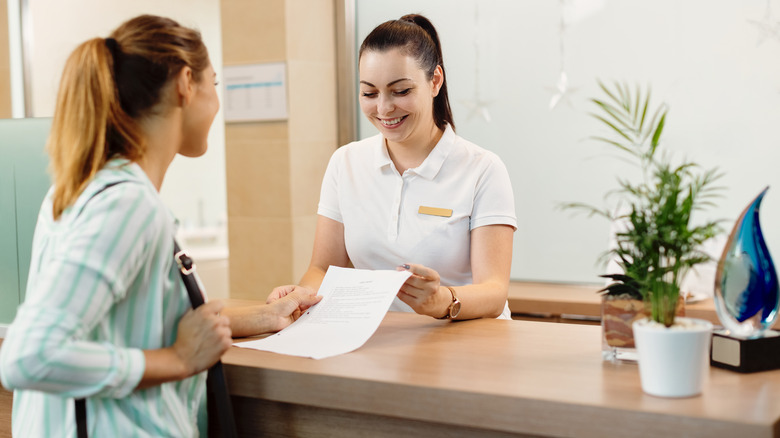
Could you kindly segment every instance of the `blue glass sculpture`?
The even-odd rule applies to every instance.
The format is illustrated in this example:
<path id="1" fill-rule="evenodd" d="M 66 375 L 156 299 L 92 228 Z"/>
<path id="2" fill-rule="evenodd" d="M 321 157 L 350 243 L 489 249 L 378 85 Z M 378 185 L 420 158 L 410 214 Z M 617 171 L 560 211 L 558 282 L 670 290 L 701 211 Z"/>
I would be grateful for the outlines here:
<path id="1" fill-rule="evenodd" d="M 759 208 L 768 186 L 746 207 L 736 222 L 727 242 L 717 268 L 715 279 L 715 306 L 719 319 L 732 336 L 743 338 L 758 338 L 775 322 L 780 301 L 780 289 L 776 272 L 759 224 Z"/>

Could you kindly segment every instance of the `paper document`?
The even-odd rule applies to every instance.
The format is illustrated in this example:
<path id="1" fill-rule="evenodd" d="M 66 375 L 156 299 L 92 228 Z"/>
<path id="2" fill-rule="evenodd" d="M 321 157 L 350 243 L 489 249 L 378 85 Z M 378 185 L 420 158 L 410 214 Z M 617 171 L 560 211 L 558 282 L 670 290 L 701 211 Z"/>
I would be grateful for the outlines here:
<path id="1" fill-rule="evenodd" d="M 235 346 L 319 359 L 350 352 L 362 346 L 373 334 L 384 317 L 400 288 L 411 274 L 407 271 L 373 270 L 365 270 L 342 268 L 330 266 L 317 293 L 323 296 L 322 300 L 303 314 L 298 320 L 278 333 L 259 340 L 235 343 Z"/>

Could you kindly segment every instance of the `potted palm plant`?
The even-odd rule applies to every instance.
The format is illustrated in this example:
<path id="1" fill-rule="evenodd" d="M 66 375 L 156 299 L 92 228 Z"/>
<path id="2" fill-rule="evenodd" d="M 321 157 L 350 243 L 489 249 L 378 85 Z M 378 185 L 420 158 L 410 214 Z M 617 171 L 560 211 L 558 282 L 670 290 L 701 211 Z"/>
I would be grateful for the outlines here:
<path id="1" fill-rule="evenodd" d="M 673 165 L 669 155 L 660 153 L 661 139 L 668 111 L 667 105 L 662 104 L 653 110 L 650 105 L 650 92 L 616 83 L 611 87 L 599 82 L 605 98 L 592 100 L 597 110 L 591 114 L 603 124 L 608 134 L 592 138 L 614 147 L 641 171 L 641 177 L 636 181 L 618 178 L 618 188 L 608 193 L 606 199 L 614 202 L 611 207 L 599 208 L 580 203 L 566 204 L 568 208 L 584 209 L 591 215 L 598 215 L 621 225 L 615 236 L 615 244 L 605 255 L 616 260 L 623 273 L 609 276 L 615 281 L 605 289 L 607 294 L 629 293 L 641 297 L 649 317 L 632 323 L 634 338 L 638 350 L 643 389 L 650 394 L 669 396 L 690 396 L 700 392 L 701 378 L 683 378 L 694 385 L 685 385 L 673 377 L 665 377 L 667 385 L 646 383 L 646 378 L 662 368 L 666 371 L 680 371 L 685 368 L 680 359 L 695 352 L 687 368 L 702 372 L 708 350 L 711 326 L 708 322 L 679 317 L 680 285 L 686 273 L 697 265 L 709 261 L 710 257 L 700 250 L 703 243 L 716 237 L 721 231 L 717 220 L 694 226 L 691 220 L 695 212 L 711 207 L 722 188 L 715 184 L 721 176 L 717 169 L 706 170 L 689 160 Z M 669 352 L 655 353 L 644 350 L 657 344 L 654 337 L 677 338 L 680 333 L 684 341 L 659 341 L 662 349 L 676 343 L 686 350 L 673 353 L 678 357 L 668 357 Z M 694 339 L 703 343 L 695 347 L 690 344 Z"/>

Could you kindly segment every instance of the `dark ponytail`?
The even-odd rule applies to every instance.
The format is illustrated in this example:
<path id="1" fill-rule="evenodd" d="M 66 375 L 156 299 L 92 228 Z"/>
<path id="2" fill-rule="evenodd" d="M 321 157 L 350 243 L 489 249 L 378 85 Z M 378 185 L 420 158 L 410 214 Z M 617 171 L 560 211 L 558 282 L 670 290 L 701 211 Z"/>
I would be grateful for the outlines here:
<path id="1" fill-rule="evenodd" d="M 404 54 L 417 60 L 418 66 L 426 72 L 428 80 L 432 79 L 437 65 L 442 68 L 443 82 L 438 94 L 433 100 L 433 116 L 435 125 L 443 131 L 448 123 L 455 130 L 453 118 L 448 96 L 447 84 L 440 41 L 433 25 L 426 17 L 418 14 L 408 14 L 397 20 L 391 20 L 377 26 L 364 40 L 359 51 L 359 58 L 365 50 L 381 52 L 396 48 L 401 49 Z"/>

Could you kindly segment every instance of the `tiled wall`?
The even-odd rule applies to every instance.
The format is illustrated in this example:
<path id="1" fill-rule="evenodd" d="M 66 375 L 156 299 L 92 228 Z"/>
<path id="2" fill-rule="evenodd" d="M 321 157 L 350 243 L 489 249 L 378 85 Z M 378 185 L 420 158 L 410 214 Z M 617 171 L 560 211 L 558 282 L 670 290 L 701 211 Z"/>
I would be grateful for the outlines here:
<path id="1" fill-rule="evenodd" d="M 10 79 L 9 41 L 8 32 L 7 0 L 0 0 L 0 118 L 10 118 L 12 114 L 11 102 Z"/>
<path id="2" fill-rule="evenodd" d="M 287 65 L 288 120 L 283 122 L 231 123 L 226 126 L 226 149 L 230 284 L 231 298 L 264 299 L 274 286 L 297 282 L 307 267 L 312 249 L 320 184 L 329 158 L 337 146 L 336 79 L 334 7 L 333 0 L 222 0 L 223 62 L 225 66 L 284 61 Z"/>

